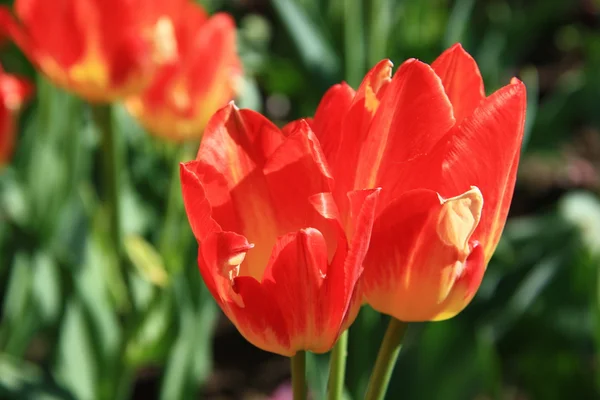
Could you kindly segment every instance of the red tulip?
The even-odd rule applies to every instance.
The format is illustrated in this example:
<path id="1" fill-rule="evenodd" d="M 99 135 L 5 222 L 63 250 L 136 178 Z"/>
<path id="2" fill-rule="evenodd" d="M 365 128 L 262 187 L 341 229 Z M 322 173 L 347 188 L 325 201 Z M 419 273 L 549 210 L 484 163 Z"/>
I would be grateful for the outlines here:
<path id="1" fill-rule="evenodd" d="M 351 191 L 347 194 L 349 215 L 341 216 L 331 193 L 333 182 L 319 145 L 307 122 L 301 121 L 284 129 L 285 134 L 261 115 L 249 110 L 239 110 L 231 104 L 216 113 L 208 123 L 196 160 L 181 165 L 181 179 L 184 202 L 189 221 L 199 245 L 198 263 L 202 277 L 216 301 L 246 339 L 258 347 L 278 354 L 290 356 L 301 350 L 325 352 L 331 349 L 341 331 L 351 322 L 356 313 L 355 290 L 368 244 L 378 190 Z"/>
<path id="2" fill-rule="evenodd" d="M 361 284 L 366 301 L 377 310 L 404 321 L 442 320 L 454 316 L 471 301 L 481 282 L 486 266 L 494 251 L 504 226 L 514 188 L 525 119 L 526 93 L 524 85 L 517 79 L 486 98 L 483 83 L 476 63 L 458 44 L 446 51 L 430 66 L 414 59 L 405 61 L 391 79 L 391 62 L 382 61 L 369 72 L 356 93 L 345 84 L 336 85 L 324 96 L 313 121 L 313 129 L 320 141 L 334 177 L 336 198 L 346 191 L 378 186 L 382 188 Z"/>
<path id="3" fill-rule="evenodd" d="M 140 91 L 148 84 L 158 65 L 176 58 L 177 52 L 173 31 L 172 14 L 182 6 L 184 0 L 52 0 L 16 0 L 14 5 L 17 21 L 12 17 L 8 9 L 0 7 L 0 30 L 4 29 L 38 67 L 56 84 L 90 101 L 99 102 L 109 102 Z"/>
<path id="4" fill-rule="evenodd" d="M 241 64 L 236 52 L 236 42 L 235 23 L 229 15 L 222 13 L 208 18 L 200 6 L 194 3 L 189 3 L 182 10 L 175 32 L 180 56 L 175 63 L 165 65 L 159 70 L 150 87 L 141 94 L 128 99 L 126 103 L 128 110 L 150 131 L 158 135 L 174 140 L 181 140 L 193 138 L 199 138 L 210 117 L 220 108 L 233 98 L 235 85 L 241 74 Z"/>
<path id="5" fill-rule="evenodd" d="M 30 95 L 33 89 L 32 85 L 23 79 L 7 74 L 0 68 L 0 166 L 4 165 L 9 161 L 13 151 L 15 130 L 16 130 L 15 121 L 17 114 L 23 103 Z"/>

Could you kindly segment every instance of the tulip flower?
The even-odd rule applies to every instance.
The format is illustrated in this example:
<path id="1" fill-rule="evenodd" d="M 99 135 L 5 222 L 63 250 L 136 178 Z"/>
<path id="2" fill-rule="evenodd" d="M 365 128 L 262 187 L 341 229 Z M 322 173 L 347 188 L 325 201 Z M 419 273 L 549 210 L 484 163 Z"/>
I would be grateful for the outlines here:
<path id="1" fill-rule="evenodd" d="M 336 85 L 327 92 L 317 110 L 312 127 L 322 146 L 336 184 L 334 198 L 347 191 L 381 186 L 372 237 L 361 280 L 365 300 L 375 309 L 403 321 L 443 320 L 455 316 L 471 301 L 481 282 L 485 270 L 498 242 L 505 223 L 514 188 L 525 120 L 526 92 L 524 85 L 515 78 L 506 86 L 486 98 L 481 76 L 476 63 L 458 44 L 443 53 L 431 66 L 414 59 L 404 62 L 392 78 L 390 61 L 383 60 L 369 72 L 356 92 L 345 84 Z"/>
<path id="2" fill-rule="evenodd" d="M 16 130 L 15 121 L 17 114 L 23 103 L 30 95 L 33 89 L 32 85 L 25 80 L 5 73 L 0 66 L 0 166 L 4 165 L 9 161 L 13 151 L 15 130 Z"/>
<path id="3" fill-rule="evenodd" d="M 201 274 L 208 288 L 223 311 L 246 339 L 261 349 L 288 356 L 304 350 L 321 353 L 331 349 L 339 335 L 356 315 L 357 302 L 355 285 L 360 275 L 370 236 L 378 190 L 361 190 L 347 192 L 348 214 L 342 216 L 331 191 L 334 183 L 317 140 L 306 121 L 300 121 L 284 129 L 285 134 L 261 115 L 249 110 L 238 110 L 232 103 L 217 112 L 209 121 L 195 161 L 181 164 L 181 181 L 185 207 L 192 230 L 199 244 L 198 261 Z"/>
<path id="4" fill-rule="evenodd" d="M 241 64 L 236 52 L 236 42 L 235 23 L 229 15 L 221 13 L 208 18 L 201 6 L 190 2 L 184 7 L 175 31 L 179 56 L 176 62 L 164 65 L 158 72 L 151 84 L 143 93 L 133 96 L 126 101 L 126 105 L 131 114 L 139 120 L 150 132 L 171 140 L 199 139 L 210 117 L 233 98 L 236 84 L 241 74 Z"/>
<path id="5" fill-rule="evenodd" d="M 138 0 L 16 0 L 14 4 L 15 19 L 7 8 L 0 8 L 0 30 L 4 30 L 26 54 L 33 63 L 55 84 L 92 102 L 110 102 L 141 91 L 148 84 L 158 66 L 175 58 L 177 54 L 172 15 L 182 4 L 184 0 L 158 0 L 154 1 Z"/>

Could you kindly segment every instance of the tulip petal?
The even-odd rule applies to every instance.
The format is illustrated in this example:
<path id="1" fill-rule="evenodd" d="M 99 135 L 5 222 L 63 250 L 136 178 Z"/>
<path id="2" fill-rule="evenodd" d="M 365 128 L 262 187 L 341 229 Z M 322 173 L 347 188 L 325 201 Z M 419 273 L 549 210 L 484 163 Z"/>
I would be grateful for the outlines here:
<path id="1" fill-rule="evenodd" d="M 307 123 L 299 122 L 287 138 L 260 114 L 245 110 L 239 111 L 233 106 L 227 106 L 216 114 L 210 122 L 200 148 L 194 171 L 206 194 L 206 198 L 211 207 L 211 217 L 223 230 L 239 232 L 257 246 L 248 256 L 247 262 L 243 264 L 241 274 L 261 278 L 274 244 L 279 236 L 309 226 L 321 230 L 328 240 L 336 240 L 336 234 L 328 222 L 319 215 L 309 201 L 309 197 L 317 193 L 331 191 L 331 178 L 317 140 Z M 202 222 L 192 222 L 193 229 L 203 235 L 196 226 Z M 186 200 L 186 204 L 198 204 L 198 200 Z"/>
<path id="2" fill-rule="evenodd" d="M 284 137 L 280 130 L 262 115 L 250 110 L 240 110 L 232 103 L 231 103 L 217 112 L 211 119 L 205 131 L 202 143 L 198 152 L 197 159 L 203 161 L 212 166 L 223 175 L 231 189 L 258 168 L 262 168 L 269 156 L 283 143 Z"/>
<path id="3" fill-rule="evenodd" d="M 82 56 L 85 50 L 85 41 L 80 22 L 91 15 L 80 17 L 80 9 L 86 9 L 80 4 L 88 1 L 76 2 L 52 2 L 36 0 L 20 0 L 15 2 L 15 11 L 22 24 L 16 23 L 9 14 L 0 16 L 0 25 L 4 27 L 15 42 L 37 63 L 41 62 L 42 55 L 37 49 L 43 49 L 43 54 L 51 54 L 57 63 L 68 66 L 75 64 Z M 6 11 L 0 9 L 0 15 Z"/>
<path id="4" fill-rule="evenodd" d="M 210 18 L 197 35 L 194 45 L 196 60 L 190 60 L 191 72 L 196 79 L 190 80 L 190 90 L 194 93 L 211 93 L 215 96 L 224 96 L 210 85 L 224 84 L 223 90 L 227 90 L 230 98 L 232 89 L 231 84 L 231 76 L 240 72 L 241 66 L 235 51 L 235 42 L 236 38 L 235 23 L 230 15 L 223 13 L 218 13 Z M 207 60 L 206 54 L 212 55 Z M 217 77 L 218 73 L 224 76 Z M 216 101 L 223 101 L 217 98 Z"/>
<path id="5" fill-rule="evenodd" d="M 318 142 L 307 122 L 300 121 L 284 142 L 271 156 L 263 168 L 270 204 L 276 220 L 278 236 L 307 227 L 317 228 L 325 237 L 328 243 L 335 243 L 338 239 L 337 228 L 320 214 L 311 200 L 315 194 L 331 192 L 332 180 Z M 332 256 L 336 246 L 331 246 L 330 251 Z"/>
<path id="6" fill-rule="evenodd" d="M 389 85 L 369 129 L 369 134 L 362 146 L 358 165 L 353 166 L 357 169 L 356 187 L 365 188 L 380 186 L 384 188 L 396 183 L 398 179 L 399 165 L 422 154 L 426 154 L 454 124 L 451 104 L 448 99 L 439 78 L 428 65 L 413 59 L 402 64 Z M 390 191 L 382 192 L 381 207 L 389 201 Z"/>
<path id="7" fill-rule="evenodd" d="M 464 118 L 471 115 L 485 97 L 484 84 L 477 64 L 473 58 L 465 51 L 461 45 L 457 43 L 445 51 L 435 60 L 431 66 L 435 72 L 440 78 L 453 108 L 454 116 L 458 125 Z"/>
<path id="8" fill-rule="evenodd" d="M 323 299 L 329 299 L 336 300 L 334 294 L 328 292 L 328 285 L 325 284 L 326 272 L 328 264 L 328 248 L 324 237 L 317 229 L 308 228 L 282 236 L 274 248 L 270 263 L 265 272 L 263 283 L 265 290 L 270 292 L 282 309 L 292 341 L 292 347 L 298 350 L 303 349 L 308 349 L 315 352 L 324 352 L 331 348 L 338 334 L 342 310 L 338 310 L 337 315 L 328 311 L 327 307 L 323 307 Z"/>
<path id="9" fill-rule="evenodd" d="M 316 213 L 312 213 L 313 209 L 308 198 L 316 193 L 329 192 L 332 186 L 332 179 L 317 140 L 306 122 L 300 121 L 295 130 L 289 134 L 285 141 L 271 156 L 263 169 L 266 178 L 272 206 L 277 216 L 281 232 L 289 232 L 305 226 L 312 226 Z M 306 216 L 310 211 L 313 218 Z"/>
<path id="10" fill-rule="evenodd" d="M 201 241 L 211 233 L 222 230 L 217 223 L 211 216 L 212 208 L 207 198 L 206 193 L 198 176 L 199 171 L 202 167 L 201 163 L 197 161 L 186 162 L 180 164 L 180 175 L 184 204 L 193 233 L 197 240 Z"/>
<path id="11" fill-rule="evenodd" d="M 516 81 L 502 88 L 484 100 L 474 113 L 444 137 L 432 152 L 399 167 L 398 179 L 393 186 L 385 187 L 395 195 L 415 188 L 426 188 L 437 191 L 443 196 L 450 197 L 463 192 L 471 186 L 478 186 L 486 200 L 486 204 L 481 221 L 473 237 L 484 246 L 486 261 L 490 259 L 500 237 L 508 212 L 514 188 L 525 119 L 526 95 L 525 86 L 520 82 Z"/>
<path id="12" fill-rule="evenodd" d="M 359 281 L 363 273 L 363 264 L 370 244 L 377 203 L 382 189 L 376 189 L 370 189 L 354 191 L 348 193 L 350 207 L 349 220 L 346 229 L 350 238 L 350 246 L 347 254 L 344 268 L 346 276 L 344 282 L 345 291 L 345 296 L 349 296 L 351 300 L 348 306 L 342 328 L 342 332 L 350 326 L 354 322 L 362 304 L 363 296 Z"/>
<path id="13" fill-rule="evenodd" d="M 482 281 L 484 275 L 486 263 L 483 248 L 476 240 L 472 245 L 472 249 L 469 255 L 463 264 L 463 270 L 461 276 L 457 278 L 450 292 L 444 301 L 439 307 L 440 311 L 432 320 L 439 321 L 452 318 L 464 309 L 471 301 L 475 295 Z"/>
<path id="14" fill-rule="evenodd" d="M 480 221 L 483 199 L 478 188 L 473 188 L 461 195 L 450 199 L 443 199 L 435 191 L 420 189 L 408 192 L 390 204 L 376 219 L 362 277 L 362 286 L 367 302 L 377 310 L 404 321 L 428 321 L 448 313 L 446 301 L 457 281 L 466 282 L 468 278 L 475 276 L 475 269 L 484 269 L 483 263 L 469 265 L 474 248 L 472 234 Z M 457 309 L 456 300 L 453 296 L 452 310 Z M 460 305 L 462 310 L 467 303 L 463 301 Z"/>
<path id="15" fill-rule="evenodd" d="M 327 143 L 338 142 L 338 148 L 334 149 L 332 145 L 327 145 L 328 151 L 326 155 L 331 167 L 335 180 L 336 187 L 335 191 L 336 199 L 344 211 L 346 207 L 346 194 L 350 191 L 356 189 L 371 188 L 376 185 L 355 185 L 355 178 L 357 174 L 357 166 L 364 142 L 372 139 L 367 133 L 372 120 L 380 105 L 390 83 L 391 78 L 392 63 L 388 60 L 383 60 L 370 70 L 363 80 L 346 115 L 341 123 L 341 128 L 334 132 L 335 124 L 328 124 L 322 120 L 332 115 L 326 115 L 326 104 L 320 106 L 322 112 L 316 115 L 313 123 L 319 137 L 328 137 Z M 327 106 L 328 109 L 341 111 L 346 107 L 344 103 L 347 99 L 348 94 L 336 96 L 337 101 L 344 100 L 338 105 Z M 327 132 L 323 131 L 329 127 Z"/>
<path id="16" fill-rule="evenodd" d="M 312 128 L 318 138 L 324 154 L 332 167 L 336 161 L 337 154 L 342 140 L 342 125 L 347 112 L 352 104 L 356 92 L 347 84 L 343 82 L 332 87 L 326 92 L 319 104 L 315 113 L 314 120 Z"/>
<path id="17" fill-rule="evenodd" d="M 290 342 L 286 322 L 279 305 L 270 292 L 266 290 L 261 283 L 252 277 L 246 276 L 235 277 L 231 272 L 236 270 L 235 262 L 240 261 L 240 248 L 242 251 L 250 245 L 244 237 L 231 232 L 217 232 L 207 236 L 200 245 L 198 257 L 199 268 L 205 283 L 224 312 L 246 339 L 261 349 L 285 355 L 291 355 L 290 348 Z"/>

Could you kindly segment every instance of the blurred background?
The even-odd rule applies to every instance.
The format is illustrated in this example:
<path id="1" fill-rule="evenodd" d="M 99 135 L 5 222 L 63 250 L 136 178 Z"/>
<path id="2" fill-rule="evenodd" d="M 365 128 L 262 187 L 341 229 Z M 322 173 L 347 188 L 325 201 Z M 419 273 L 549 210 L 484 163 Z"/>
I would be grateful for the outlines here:
<path id="1" fill-rule="evenodd" d="M 238 44 L 246 75 L 236 104 L 261 111 L 279 124 L 313 113 L 327 87 L 344 79 L 355 88 L 367 70 L 382 58 L 389 58 L 397 65 L 411 56 L 429 63 L 452 43 L 461 42 L 480 65 L 488 95 L 517 75 L 527 84 L 529 103 L 522 159 L 510 217 L 502 240 L 473 303 L 453 320 L 411 326 L 392 381 L 388 399 L 453 399 L 600 399 L 600 288 L 598 276 L 600 240 L 600 1 L 596 0 L 270 0 L 201 1 L 210 12 L 228 11 L 238 23 Z M 256 349 L 244 341 L 215 305 L 197 271 L 196 246 L 181 206 L 177 161 L 194 157 L 198 143 L 177 145 L 148 135 L 119 107 L 114 121 L 123 138 L 121 183 L 125 246 L 139 316 L 128 321 L 121 312 L 124 285 L 106 249 L 110 244 L 103 207 L 97 194 L 102 192 L 98 133 L 92 124 L 87 104 L 55 88 L 39 75 L 16 47 L 8 44 L 1 48 L 0 61 L 7 71 L 27 76 L 37 84 L 36 96 L 22 114 L 13 162 L 0 171 L 0 398 L 5 399 L 285 399 L 289 372 L 288 360 Z M 361 399 L 388 319 L 365 307 L 351 330 L 346 386 L 348 399 Z M 324 397 L 329 355 L 308 355 L 309 380 L 314 400 Z"/>

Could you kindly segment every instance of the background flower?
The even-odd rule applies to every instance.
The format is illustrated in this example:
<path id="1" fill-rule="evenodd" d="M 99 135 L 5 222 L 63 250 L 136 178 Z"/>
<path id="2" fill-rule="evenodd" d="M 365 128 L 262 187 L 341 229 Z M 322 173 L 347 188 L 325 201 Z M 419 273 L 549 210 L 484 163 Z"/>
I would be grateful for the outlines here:
<path id="1" fill-rule="evenodd" d="M 31 84 L 24 79 L 5 73 L 0 66 L 0 167 L 9 162 L 12 155 L 15 140 L 16 128 L 16 122 L 20 108 L 23 104 L 30 96 L 33 88 Z"/>
<path id="2" fill-rule="evenodd" d="M 8 8 L 0 8 L 0 25 L 35 64 L 57 85 L 67 89 L 93 102 L 109 102 L 137 92 L 147 86 L 157 67 L 177 56 L 172 15 L 188 2 L 184 0 L 166 1 L 122 0 L 62 0 L 50 2 L 42 0 L 17 0 L 13 6 L 17 18 L 12 17 Z"/>
<path id="3" fill-rule="evenodd" d="M 128 98 L 126 104 L 128 109 L 149 131 L 165 138 L 173 140 L 198 139 L 211 116 L 221 107 L 231 100 L 241 79 L 241 64 L 236 51 L 235 23 L 229 15 L 221 13 L 209 18 L 200 6 L 190 2 L 179 13 L 175 30 L 178 52 L 177 59 L 172 63 L 164 65 L 158 72 L 149 88 L 139 95 Z"/>

